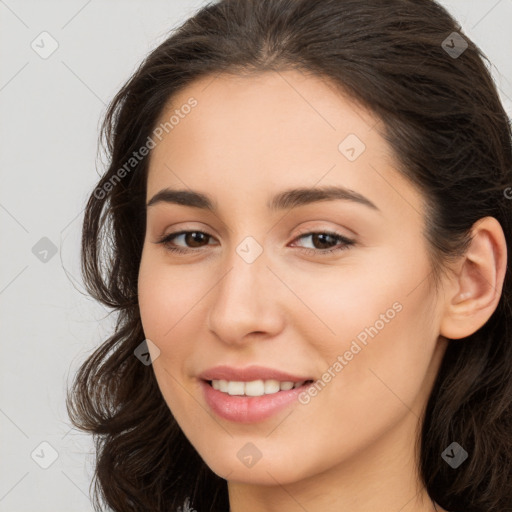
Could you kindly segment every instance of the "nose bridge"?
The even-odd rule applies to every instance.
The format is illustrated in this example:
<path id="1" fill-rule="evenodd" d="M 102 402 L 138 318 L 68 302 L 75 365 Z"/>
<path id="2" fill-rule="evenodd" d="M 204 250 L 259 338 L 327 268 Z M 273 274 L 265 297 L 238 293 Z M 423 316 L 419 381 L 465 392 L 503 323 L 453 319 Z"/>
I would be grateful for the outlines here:
<path id="1" fill-rule="evenodd" d="M 267 266 L 268 260 L 262 246 L 253 237 L 246 237 L 232 251 L 226 259 L 226 270 L 216 287 L 208 317 L 209 328 L 221 338 L 227 341 L 233 341 L 242 340 L 246 334 L 253 332 L 272 332 L 279 326 L 277 305 L 273 299 L 275 295 L 271 289 L 269 280 L 273 277 Z"/>

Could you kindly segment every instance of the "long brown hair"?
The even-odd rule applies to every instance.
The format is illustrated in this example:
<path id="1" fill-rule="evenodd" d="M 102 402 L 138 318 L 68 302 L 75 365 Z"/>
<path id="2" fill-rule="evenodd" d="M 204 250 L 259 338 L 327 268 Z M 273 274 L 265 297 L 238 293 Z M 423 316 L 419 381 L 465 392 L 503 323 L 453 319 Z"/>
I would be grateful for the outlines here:
<path id="1" fill-rule="evenodd" d="M 170 511 L 182 506 L 188 496 L 196 511 L 225 511 L 229 508 L 226 482 L 210 470 L 180 430 L 162 396 L 152 369 L 135 358 L 134 351 L 144 339 L 137 300 L 137 278 L 145 232 L 145 200 L 148 157 L 126 164 L 147 141 L 164 108 L 176 93 L 198 78 L 219 73 L 247 74 L 270 70 L 298 69 L 329 80 L 384 121 L 383 135 L 394 151 L 403 172 L 423 193 L 429 208 L 426 234 L 435 280 L 446 269 L 445 262 L 466 250 L 471 226 L 481 217 L 492 216 L 499 220 L 506 236 L 509 259 L 502 296 L 495 312 L 484 326 L 466 339 L 450 341 L 429 400 L 419 441 L 421 477 L 431 498 L 448 510 L 463 512 L 512 512 L 512 279 L 510 266 L 512 233 L 512 168 L 511 127 L 486 64 L 486 58 L 442 6 L 431 0 L 223 0 L 203 7 L 151 53 L 113 99 L 104 118 L 102 133 L 109 159 L 108 169 L 89 198 L 85 212 L 82 243 L 82 272 L 89 294 L 118 313 L 116 331 L 82 364 L 69 391 L 67 407 L 74 426 L 94 434 L 97 452 L 94 501 L 97 511 L 105 505 L 116 511 Z M 455 470 L 440 455 L 455 440 L 470 454 L 468 460 Z"/>

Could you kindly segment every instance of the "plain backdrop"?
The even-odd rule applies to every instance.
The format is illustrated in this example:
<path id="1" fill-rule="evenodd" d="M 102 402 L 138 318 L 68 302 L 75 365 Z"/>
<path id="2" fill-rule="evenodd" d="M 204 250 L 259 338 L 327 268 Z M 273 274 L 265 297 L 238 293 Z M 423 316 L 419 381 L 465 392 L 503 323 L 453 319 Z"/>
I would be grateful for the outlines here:
<path id="1" fill-rule="evenodd" d="M 1 235 L 0 296 L 1 355 L 0 366 L 0 512 L 72 512 L 93 511 L 89 496 L 94 458 L 91 438 L 71 428 L 64 404 L 66 386 L 81 362 L 110 332 L 114 321 L 107 311 L 83 294 L 79 264 L 79 239 L 85 201 L 103 169 L 97 156 L 98 127 L 108 104 L 145 55 L 206 1 L 176 0 L 80 0 L 56 1 L 0 0 L 0 231 Z M 441 2 L 456 16 L 465 33 L 481 47 L 493 64 L 492 71 L 507 111 L 512 115 L 512 0 L 446 0 Z"/>

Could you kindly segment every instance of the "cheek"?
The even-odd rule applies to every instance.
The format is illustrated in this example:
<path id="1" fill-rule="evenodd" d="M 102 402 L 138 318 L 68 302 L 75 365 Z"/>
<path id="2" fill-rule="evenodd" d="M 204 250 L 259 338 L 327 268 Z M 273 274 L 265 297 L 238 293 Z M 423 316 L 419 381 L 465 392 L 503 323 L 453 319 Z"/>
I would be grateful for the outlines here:
<path id="1" fill-rule="evenodd" d="M 293 288 L 297 290 L 303 304 L 289 296 L 294 308 L 289 310 L 295 323 L 300 323 L 302 332 L 307 333 L 308 325 L 314 327 L 315 341 L 316 348 L 328 354 L 348 349 L 351 340 L 357 338 L 364 345 L 378 331 L 377 336 L 382 337 L 392 324 L 400 324 L 405 315 L 402 311 L 409 302 L 408 311 L 418 308 L 419 304 L 415 302 L 417 294 L 410 293 L 418 284 L 417 275 L 422 274 L 418 267 L 421 263 L 421 259 L 416 258 L 416 266 L 407 261 L 400 261 L 391 249 L 374 250 L 348 257 L 337 268 L 332 266 L 311 271 L 293 269 L 282 272 L 283 280 L 293 284 Z M 426 298 L 421 296 L 420 301 Z"/>
<path id="2" fill-rule="evenodd" d="M 379 285 L 369 269 L 364 275 L 353 274 L 331 282 L 331 288 L 322 288 L 309 295 L 309 304 L 334 332 L 309 338 L 315 355 L 320 354 L 324 365 L 320 379 L 326 383 L 299 412 L 305 415 L 303 422 L 322 426 L 308 436 L 308 444 L 313 452 L 324 454 L 324 459 L 317 461 L 320 467 L 335 463 L 341 455 L 346 456 L 368 445 L 403 419 L 414 422 L 421 414 L 432 383 L 429 371 L 436 340 L 435 323 L 431 309 L 432 297 L 425 282 L 418 286 L 415 269 L 397 265 L 394 274 L 384 286 Z M 279 427 L 287 439 L 295 439 L 300 446 L 300 439 L 294 433 L 294 425 L 284 423 Z"/>
<path id="3" fill-rule="evenodd" d="M 152 366 L 159 386 L 165 400 L 178 422 L 183 418 L 195 416 L 196 408 L 188 393 L 183 392 L 183 386 L 189 384 L 185 382 L 187 377 L 183 367 L 195 349 L 194 340 L 198 339 L 190 325 L 201 325 L 201 322 L 191 322 L 195 313 L 194 307 L 203 294 L 198 288 L 196 271 L 188 270 L 184 267 L 168 268 L 155 254 L 143 254 L 139 271 L 138 288 L 140 314 L 145 336 L 159 348 L 159 355 L 153 362 Z M 195 285 L 191 284 L 192 273 L 196 276 Z M 187 425 L 179 425 L 185 430 Z"/>
<path id="4" fill-rule="evenodd" d="M 179 340 L 180 331 L 186 323 L 193 299 L 189 296 L 192 292 L 178 272 L 166 271 L 162 264 L 149 256 L 143 256 L 139 272 L 138 290 L 140 315 L 145 337 L 153 342 L 159 348 L 159 356 L 153 360 L 153 369 L 160 387 L 169 406 L 173 403 L 173 398 L 176 394 L 174 377 L 181 381 L 183 363 L 187 358 L 192 347 L 192 343 L 177 343 L 173 340 Z"/>
<path id="5" fill-rule="evenodd" d="M 199 302 L 204 292 L 201 283 L 205 281 L 198 275 L 198 270 L 181 266 L 172 268 L 166 265 L 157 254 L 143 254 L 139 271 L 138 286 L 138 296 L 142 323 L 147 337 L 161 343 L 172 339 L 181 322 L 187 321 L 187 316 Z"/>
<path id="6" fill-rule="evenodd" d="M 314 279 L 304 273 L 295 275 L 296 285 L 312 314 L 298 307 L 293 320 L 302 334 L 307 333 L 310 345 L 323 362 L 323 368 L 318 368 L 322 373 L 327 371 L 341 377 L 332 379 L 332 389 L 339 393 L 355 391 L 353 406 L 360 411 L 365 399 L 372 408 L 375 402 L 394 400 L 400 403 L 389 387 L 404 400 L 414 401 L 414 393 L 419 391 L 428 369 L 437 340 L 435 299 L 428 287 L 428 262 L 420 252 L 414 258 L 398 259 L 396 254 L 382 252 L 377 256 L 374 250 L 372 264 L 350 265 L 345 268 L 333 269 Z"/>

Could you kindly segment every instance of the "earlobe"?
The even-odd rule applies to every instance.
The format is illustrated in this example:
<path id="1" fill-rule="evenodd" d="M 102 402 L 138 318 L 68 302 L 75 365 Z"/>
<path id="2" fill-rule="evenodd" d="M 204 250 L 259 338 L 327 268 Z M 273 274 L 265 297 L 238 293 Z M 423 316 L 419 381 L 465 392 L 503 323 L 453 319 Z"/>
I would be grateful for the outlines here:
<path id="1" fill-rule="evenodd" d="M 456 271 L 456 277 L 447 285 L 445 294 L 446 302 L 440 326 L 440 335 L 450 339 L 459 339 L 471 335 L 484 325 L 494 312 L 501 296 L 507 263 L 507 249 L 505 237 L 500 223 L 493 217 L 485 217 L 476 222 L 472 229 L 472 241 L 465 254 L 461 259 Z"/>

